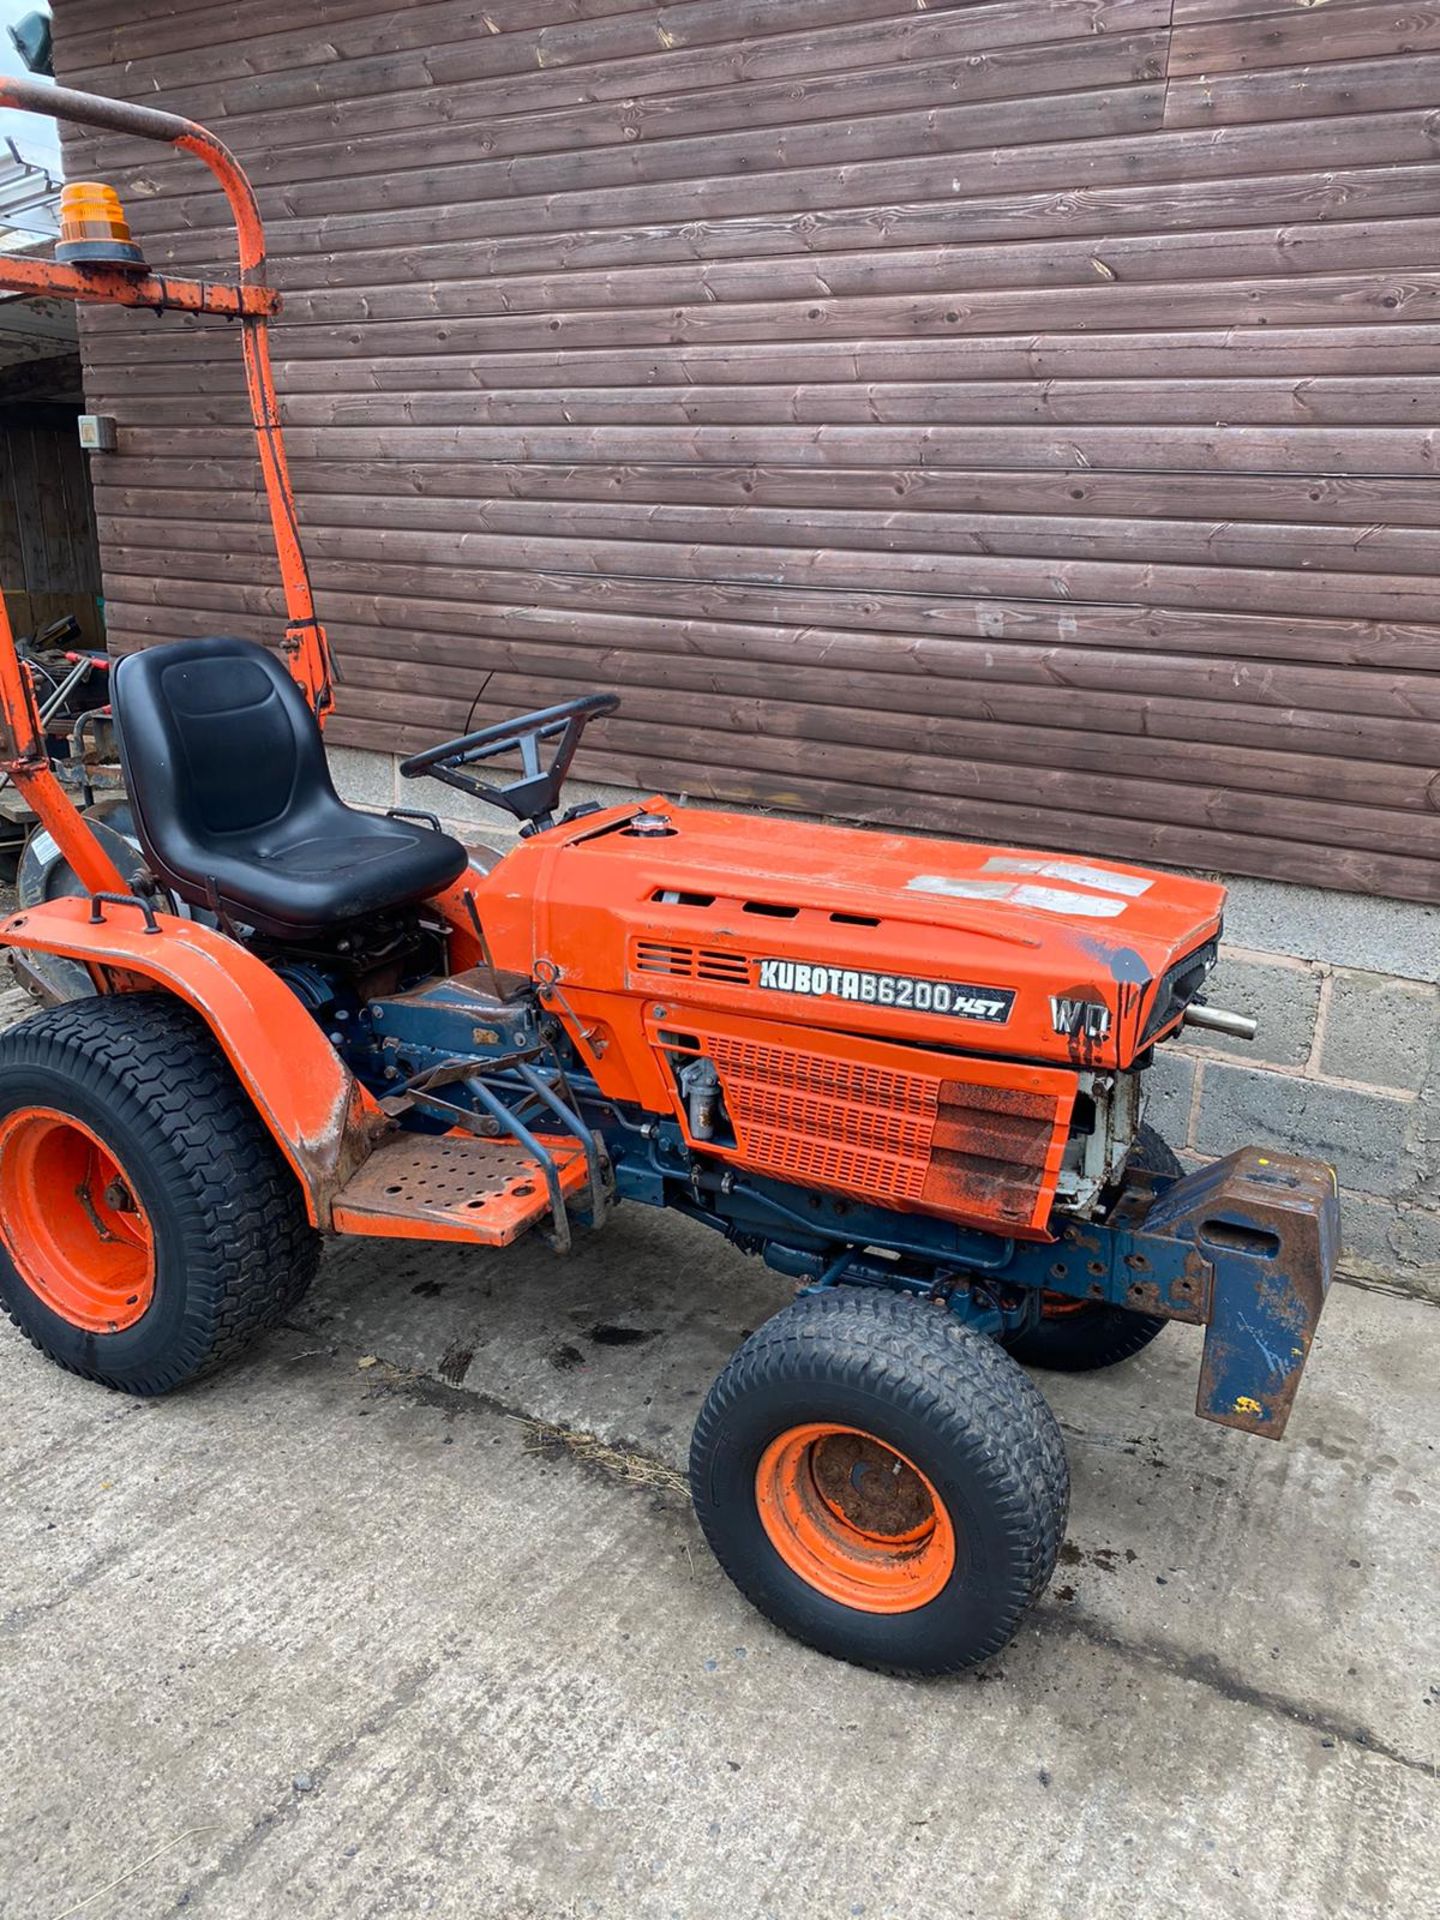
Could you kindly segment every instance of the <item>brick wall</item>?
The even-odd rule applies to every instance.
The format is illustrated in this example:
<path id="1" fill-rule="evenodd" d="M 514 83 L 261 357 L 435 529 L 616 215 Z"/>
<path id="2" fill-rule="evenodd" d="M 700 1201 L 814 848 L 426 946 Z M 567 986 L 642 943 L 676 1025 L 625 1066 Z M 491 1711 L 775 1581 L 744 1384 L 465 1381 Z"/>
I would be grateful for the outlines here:
<path id="1" fill-rule="evenodd" d="M 1199 1161 L 1256 1141 L 1325 1158 L 1337 1165 L 1345 1204 L 1345 1270 L 1351 1278 L 1440 1299 L 1440 940 L 1440 908 L 1265 881 L 1231 879 L 1224 954 L 1208 994 L 1214 1004 L 1253 1014 L 1261 1021 L 1258 1039 L 1248 1044 L 1213 1035 L 1166 1044 L 1151 1075 L 1151 1120 L 1186 1159 Z M 459 836 L 504 847 L 513 839 L 500 815 L 434 783 L 401 782 L 388 755 L 340 747 L 330 754 L 338 785 L 356 805 L 436 807 Z M 623 800 L 629 790 L 570 783 L 566 799 Z"/>
<path id="2" fill-rule="evenodd" d="M 1249 1045 L 1199 1033 L 1162 1049 L 1153 1076 L 1156 1123 L 1186 1156 L 1209 1158 L 1256 1139 L 1330 1159 L 1337 1167 L 1345 1200 L 1345 1268 L 1356 1277 L 1440 1297 L 1440 987 L 1440 911 L 1317 893 L 1305 888 L 1233 880 L 1226 944 L 1209 996 L 1217 1004 L 1255 1014 L 1262 1026 Z"/>

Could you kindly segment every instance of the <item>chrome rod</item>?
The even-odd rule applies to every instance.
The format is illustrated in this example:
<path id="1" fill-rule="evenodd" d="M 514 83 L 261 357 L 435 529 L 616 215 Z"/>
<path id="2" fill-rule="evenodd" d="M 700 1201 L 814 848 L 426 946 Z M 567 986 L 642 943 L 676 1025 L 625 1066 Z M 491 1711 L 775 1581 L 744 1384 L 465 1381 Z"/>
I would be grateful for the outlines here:
<path id="1" fill-rule="evenodd" d="M 1210 1030 L 1248 1041 L 1255 1037 L 1258 1029 L 1257 1018 L 1193 1002 L 1184 1011 L 1184 1024 Z"/>

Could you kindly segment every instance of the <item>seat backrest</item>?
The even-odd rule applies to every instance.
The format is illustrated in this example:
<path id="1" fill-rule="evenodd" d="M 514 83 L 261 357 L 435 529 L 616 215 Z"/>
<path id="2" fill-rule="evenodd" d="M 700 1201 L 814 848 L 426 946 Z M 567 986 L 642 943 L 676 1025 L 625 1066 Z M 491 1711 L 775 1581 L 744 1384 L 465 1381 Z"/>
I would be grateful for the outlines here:
<path id="1" fill-rule="evenodd" d="M 211 637 L 158 645 L 120 660 L 114 673 L 112 693 L 123 767 L 146 852 L 162 870 L 195 869 L 204 849 L 237 834 L 262 843 L 267 829 L 316 799 L 335 798 L 318 723 L 285 666 L 257 644 L 233 638 Z"/>

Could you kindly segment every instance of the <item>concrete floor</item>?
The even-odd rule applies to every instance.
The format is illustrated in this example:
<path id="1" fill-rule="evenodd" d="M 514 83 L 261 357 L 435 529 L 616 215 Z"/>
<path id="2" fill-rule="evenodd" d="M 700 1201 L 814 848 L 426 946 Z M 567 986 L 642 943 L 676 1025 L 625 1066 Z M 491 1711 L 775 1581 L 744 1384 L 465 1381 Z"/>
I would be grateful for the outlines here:
<path id="1" fill-rule="evenodd" d="M 295 1322 L 214 1383 L 160 1403 L 131 1403 L 60 1375 L 7 1330 L 0 1337 L 0 1913 L 9 1916 L 464 1916 L 464 1920 L 987 1916 L 986 1920 L 1435 1916 L 1438 1880 L 1435 1307 L 1343 1285 L 1334 1291 L 1288 1440 L 1278 1447 L 1193 1420 L 1198 1335 L 1178 1327 L 1118 1374 L 1048 1382 L 1070 1448 L 1076 1486 L 1070 1540 L 1049 1596 L 1005 1656 L 958 1682 L 901 1683 L 832 1664 L 779 1637 L 722 1580 L 668 1476 L 709 1379 L 742 1334 L 786 1297 L 773 1279 L 688 1224 L 629 1210 L 567 1263 L 531 1245 L 495 1256 L 379 1243 L 336 1248 Z M 535 1439 L 535 1418 L 610 1442 L 610 1464 Z"/>

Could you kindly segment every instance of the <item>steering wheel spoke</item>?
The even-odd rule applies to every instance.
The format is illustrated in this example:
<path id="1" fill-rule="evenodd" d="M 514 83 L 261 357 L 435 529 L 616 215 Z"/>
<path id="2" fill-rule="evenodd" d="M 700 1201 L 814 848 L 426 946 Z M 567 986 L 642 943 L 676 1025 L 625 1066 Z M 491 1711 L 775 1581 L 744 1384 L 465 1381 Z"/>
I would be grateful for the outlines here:
<path id="1" fill-rule="evenodd" d="M 593 719 L 617 711 L 621 700 L 613 693 L 588 695 L 441 743 L 401 762 L 400 771 L 406 779 L 428 775 L 497 807 L 538 830 L 550 825 L 564 782 L 586 726 Z M 476 778 L 465 770 L 518 750 L 522 763 L 519 777 L 503 784 L 493 784 Z M 547 758 L 543 749 L 551 741 L 559 742 Z"/>

